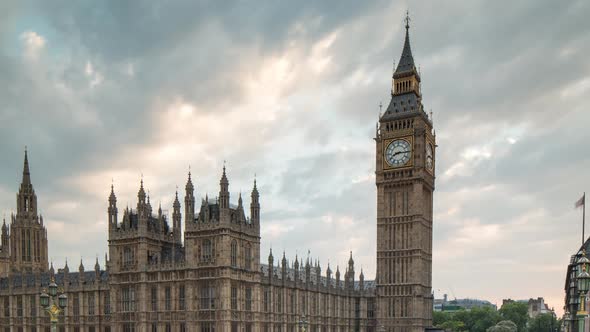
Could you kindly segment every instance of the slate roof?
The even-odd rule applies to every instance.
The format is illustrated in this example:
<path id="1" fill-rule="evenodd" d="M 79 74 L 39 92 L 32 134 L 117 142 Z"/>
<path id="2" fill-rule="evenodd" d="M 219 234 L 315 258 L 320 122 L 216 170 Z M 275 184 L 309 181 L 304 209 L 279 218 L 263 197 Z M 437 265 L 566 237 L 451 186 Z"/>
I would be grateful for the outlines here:
<path id="1" fill-rule="evenodd" d="M 415 93 L 411 92 L 403 94 L 397 95 L 393 95 L 387 108 L 384 114 L 382 115 L 381 120 L 385 121 L 413 116 L 417 114 L 423 113 L 423 107 L 420 101 Z"/>
<path id="2" fill-rule="evenodd" d="M 415 71 L 415 67 L 414 60 L 412 55 L 409 37 L 409 25 L 406 25 L 406 33 L 404 45 L 402 53 L 396 69 L 394 75 L 414 70 Z"/>

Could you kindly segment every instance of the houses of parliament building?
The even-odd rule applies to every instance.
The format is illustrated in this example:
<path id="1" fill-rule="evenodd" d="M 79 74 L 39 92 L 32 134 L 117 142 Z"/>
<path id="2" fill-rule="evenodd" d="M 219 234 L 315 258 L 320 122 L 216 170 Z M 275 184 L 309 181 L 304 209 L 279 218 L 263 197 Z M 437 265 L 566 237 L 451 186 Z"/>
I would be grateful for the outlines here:
<path id="1" fill-rule="evenodd" d="M 85 268 L 82 263 L 72 272 L 67 264 L 58 270 L 48 260 L 48 237 L 66 235 L 48 234 L 42 217 L 38 212 L 38 202 L 31 179 L 28 156 L 25 150 L 22 179 L 17 196 L 16 212 L 2 223 L 0 250 L 0 332 L 45 332 L 50 330 L 49 316 L 40 305 L 40 295 L 53 280 L 68 297 L 68 305 L 59 317 L 57 328 L 59 332 L 186 332 L 296 332 L 306 322 L 307 329 L 314 332 L 373 331 L 404 332 L 423 331 L 432 324 L 432 205 L 434 185 L 435 139 L 431 120 L 424 112 L 420 87 L 421 80 L 413 59 L 406 20 L 406 35 L 401 58 L 394 72 L 390 104 L 379 117 L 375 135 L 376 149 L 377 223 L 376 280 L 365 280 L 362 270 L 357 274 L 352 254 L 345 268 L 322 268 L 318 262 L 300 256 L 289 262 L 284 254 L 260 253 L 261 198 L 254 180 L 248 207 L 240 195 L 235 205 L 230 202 L 229 181 L 224 166 L 219 184 L 219 193 L 216 199 L 198 197 L 189 171 L 183 198 L 176 192 L 171 217 L 163 213 L 161 207 L 154 212 L 142 180 L 138 191 L 136 208 L 119 209 L 115 190 L 112 186 L 105 207 L 108 224 L 108 253 L 103 264 L 97 259 L 94 268 Z"/>

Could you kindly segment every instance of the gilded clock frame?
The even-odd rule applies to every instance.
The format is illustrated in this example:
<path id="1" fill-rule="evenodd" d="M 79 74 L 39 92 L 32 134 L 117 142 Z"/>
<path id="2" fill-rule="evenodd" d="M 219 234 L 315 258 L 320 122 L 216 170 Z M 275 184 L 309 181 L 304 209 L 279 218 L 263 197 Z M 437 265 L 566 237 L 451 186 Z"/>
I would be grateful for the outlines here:
<path id="1" fill-rule="evenodd" d="M 404 136 L 402 137 L 396 137 L 383 140 L 382 153 L 382 161 L 384 170 L 391 170 L 393 169 L 398 170 L 413 167 L 414 165 L 415 150 L 414 147 L 414 136 Z M 411 156 L 407 163 L 401 166 L 396 167 L 389 164 L 385 155 L 387 148 L 392 142 L 398 140 L 404 140 L 409 143 L 411 150 Z"/>
<path id="2" fill-rule="evenodd" d="M 429 173 L 434 176 L 434 173 L 436 165 L 435 150 L 436 146 L 432 140 L 428 138 L 426 138 L 425 143 L 426 143 L 424 147 L 424 169 Z M 428 144 L 430 144 L 432 148 L 432 169 L 428 169 L 426 165 L 426 158 L 427 156 L 426 151 Z"/>

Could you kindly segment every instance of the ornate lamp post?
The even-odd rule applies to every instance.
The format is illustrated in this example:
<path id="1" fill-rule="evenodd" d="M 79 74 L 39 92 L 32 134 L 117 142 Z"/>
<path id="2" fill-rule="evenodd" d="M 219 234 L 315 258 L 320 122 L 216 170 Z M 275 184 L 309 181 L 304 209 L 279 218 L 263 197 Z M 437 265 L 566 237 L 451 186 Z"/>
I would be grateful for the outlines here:
<path id="1" fill-rule="evenodd" d="M 48 294 L 46 289 L 40 296 L 41 307 L 42 306 L 50 316 L 51 328 L 51 332 L 56 332 L 57 328 L 57 324 L 59 315 L 67 306 L 67 296 L 62 292 L 58 297 L 58 287 L 53 277 L 52 277 L 49 285 L 48 286 Z"/>
<path id="2" fill-rule="evenodd" d="M 299 323 L 299 325 L 300 331 L 305 332 L 307 331 L 308 323 L 306 319 L 305 315 L 303 315 L 298 323 Z"/>
<path id="3" fill-rule="evenodd" d="M 577 277 L 577 287 L 580 295 L 579 298 L 579 309 L 577 315 L 579 327 L 579 331 L 584 331 L 585 323 L 585 319 L 588 315 L 588 311 L 586 307 L 587 301 L 586 299 L 590 288 L 590 275 L 587 271 L 587 265 L 590 261 L 586 257 L 585 251 L 583 251 L 582 256 L 578 262 L 579 271 L 581 271 Z"/>
<path id="4" fill-rule="evenodd" d="M 566 306 L 566 309 L 563 318 L 562 327 L 562 331 L 566 332 L 570 332 L 570 323 L 571 317 L 570 319 L 570 314 Z"/>

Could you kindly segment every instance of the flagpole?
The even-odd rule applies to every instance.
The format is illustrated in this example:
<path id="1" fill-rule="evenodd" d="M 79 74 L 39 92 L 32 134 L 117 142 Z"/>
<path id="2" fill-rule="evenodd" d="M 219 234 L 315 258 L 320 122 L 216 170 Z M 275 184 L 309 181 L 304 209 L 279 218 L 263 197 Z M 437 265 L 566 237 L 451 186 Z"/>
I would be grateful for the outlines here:
<path id="1" fill-rule="evenodd" d="M 583 198 L 583 231 L 582 246 L 584 245 L 585 239 L 585 193 L 584 191 Z"/>

